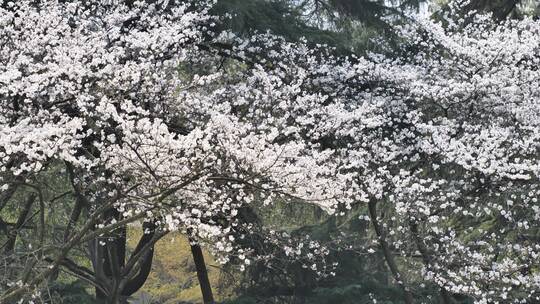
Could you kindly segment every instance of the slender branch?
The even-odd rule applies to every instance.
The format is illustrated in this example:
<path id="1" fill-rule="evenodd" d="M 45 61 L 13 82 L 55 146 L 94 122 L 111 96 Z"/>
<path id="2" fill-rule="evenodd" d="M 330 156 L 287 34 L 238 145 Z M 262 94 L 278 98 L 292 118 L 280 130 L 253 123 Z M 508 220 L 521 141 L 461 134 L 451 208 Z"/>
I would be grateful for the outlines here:
<path id="1" fill-rule="evenodd" d="M 16 223 L 14 225 L 9 234 L 8 240 L 5 245 L 4 253 L 8 253 L 13 251 L 19 231 L 23 226 L 26 221 L 28 215 L 34 202 L 36 197 L 35 193 L 31 193 L 28 197 L 22 211 L 20 213 Z"/>
<path id="2" fill-rule="evenodd" d="M 82 193 L 82 191 L 78 185 L 76 184 L 73 170 L 74 170 L 73 166 L 66 162 L 66 169 L 76 198 L 75 205 L 72 211 L 63 237 L 64 241 L 68 239 L 73 227 L 74 227 L 80 216 L 82 209 L 84 205 L 88 206 L 89 205 L 87 200 Z"/>

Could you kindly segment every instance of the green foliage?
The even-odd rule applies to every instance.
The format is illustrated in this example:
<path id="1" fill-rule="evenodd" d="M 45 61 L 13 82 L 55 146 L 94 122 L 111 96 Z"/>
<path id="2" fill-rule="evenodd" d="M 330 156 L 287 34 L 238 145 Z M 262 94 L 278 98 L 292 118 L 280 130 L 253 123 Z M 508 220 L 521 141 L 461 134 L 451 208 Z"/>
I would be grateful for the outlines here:
<path id="1" fill-rule="evenodd" d="M 316 289 L 313 295 L 310 299 L 310 303 L 323 304 L 339 303 L 346 304 L 355 304 L 372 303 L 375 298 L 377 303 L 392 304 L 402 303 L 402 301 L 398 300 L 401 296 L 396 290 L 389 288 L 380 288 L 375 284 L 353 284 L 330 288 L 320 288 Z M 386 298 L 390 298 L 393 300 L 381 300 L 381 295 Z"/>
<path id="2" fill-rule="evenodd" d="M 339 34 L 331 31 L 321 29 L 307 24 L 301 17 L 302 12 L 292 6 L 290 1 L 282 1 L 254 0 L 250 1 L 238 0 L 220 0 L 214 8 L 214 13 L 218 15 L 223 15 L 228 14 L 232 17 L 225 19 L 224 26 L 242 36 L 256 32 L 264 33 L 269 31 L 293 41 L 298 40 L 303 37 L 314 43 L 323 43 L 331 45 L 337 45 L 339 38 Z"/>
<path id="3" fill-rule="evenodd" d="M 310 303 L 320 304 L 341 303 L 372 303 L 372 299 L 377 299 L 378 303 L 401 303 L 403 296 L 402 291 L 392 282 L 381 255 L 374 255 L 362 253 L 358 249 L 368 245 L 363 236 L 370 233 L 370 226 L 364 221 L 358 219 L 358 214 L 364 212 L 363 208 L 350 212 L 344 217 L 329 216 L 320 210 L 310 205 L 294 204 L 285 204 L 276 201 L 272 208 L 265 208 L 257 211 L 264 225 L 279 230 L 288 232 L 292 235 L 299 237 L 309 235 L 310 239 L 315 240 L 327 245 L 331 250 L 330 254 L 326 259 L 328 264 L 335 262 L 339 263 L 335 271 L 335 276 L 319 279 L 314 272 L 303 267 L 298 262 L 290 262 L 274 269 L 267 268 L 265 263 L 254 263 L 245 273 L 237 292 L 240 296 L 230 303 Z M 418 295 L 423 299 L 432 298 L 436 292 L 434 288 L 427 294 Z M 287 260 L 278 256 L 276 260 Z M 279 261 L 272 261 L 273 265 Z M 351 235 L 352 239 L 347 238 Z"/>
<path id="4" fill-rule="evenodd" d="M 52 285 L 49 292 L 52 295 L 50 303 L 73 304 L 94 304 L 95 300 L 93 295 L 89 293 L 85 286 L 85 284 L 79 281 L 68 282 L 59 280 Z"/>
<path id="5" fill-rule="evenodd" d="M 258 302 L 258 299 L 251 297 L 247 296 L 241 296 L 241 297 L 223 302 L 223 304 L 260 304 L 260 302 Z"/>
<path id="6" fill-rule="evenodd" d="M 336 48 L 336 52 L 345 53 L 351 52 L 360 53 L 374 49 L 378 46 L 371 42 L 372 38 L 390 37 L 390 28 L 385 17 L 392 16 L 403 19 L 403 10 L 417 8 L 423 0 L 394 1 L 396 5 L 389 6 L 387 1 L 377 0 L 306 0 L 302 1 L 288 0 L 219 0 L 213 12 L 221 16 L 230 15 L 230 18 L 225 18 L 222 27 L 229 29 L 242 36 L 247 36 L 255 32 L 264 33 L 269 31 L 292 41 L 303 39 L 312 44 L 324 44 Z"/>

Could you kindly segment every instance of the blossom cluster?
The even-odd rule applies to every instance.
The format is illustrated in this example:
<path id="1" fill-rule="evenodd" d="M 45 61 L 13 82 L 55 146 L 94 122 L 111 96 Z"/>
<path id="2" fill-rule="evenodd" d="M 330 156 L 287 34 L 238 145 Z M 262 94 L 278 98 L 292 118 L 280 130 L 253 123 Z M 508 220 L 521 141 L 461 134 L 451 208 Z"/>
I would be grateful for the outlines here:
<path id="1" fill-rule="evenodd" d="M 308 201 L 331 213 L 343 212 L 355 204 L 376 203 L 392 215 L 373 219 L 379 241 L 388 243 L 405 258 L 422 255 L 423 277 L 448 292 L 470 296 L 482 303 L 511 299 L 516 302 L 538 296 L 540 244 L 537 235 L 540 164 L 540 22 L 528 19 L 495 23 L 487 16 L 472 14 L 458 18 L 443 15 L 440 22 L 426 17 L 396 29 L 404 42 L 395 56 L 374 54 L 364 57 L 335 55 L 328 46 L 310 46 L 304 41 L 290 42 L 270 34 L 257 34 L 245 39 L 228 32 L 216 33 L 217 18 L 209 14 L 213 1 L 163 1 L 101 4 L 97 2 L 19 1 L 0 7 L 0 192 L 6 195 L 22 184 L 38 190 L 49 186 L 42 179 L 60 166 L 72 179 L 71 184 L 92 215 L 111 205 L 122 215 L 113 221 L 102 213 L 91 225 L 100 230 L 124 220 L 140 219 L 157 224 L 162 231 L 180 231 L 226 255 L 234 255 L 248 266 L 250 250 L 238 245 L 248 230 L 242 210 L 260 202 L 263 206 L 279 200 L 291 203 Z M 300 257 L 308 268 L 318 271 L 317 260 L 329 251 L 310 241 L 303 247 L 285 235 L 269 235 L 267 241 L 276 246 L 281 242 L 285 257 Z"/>

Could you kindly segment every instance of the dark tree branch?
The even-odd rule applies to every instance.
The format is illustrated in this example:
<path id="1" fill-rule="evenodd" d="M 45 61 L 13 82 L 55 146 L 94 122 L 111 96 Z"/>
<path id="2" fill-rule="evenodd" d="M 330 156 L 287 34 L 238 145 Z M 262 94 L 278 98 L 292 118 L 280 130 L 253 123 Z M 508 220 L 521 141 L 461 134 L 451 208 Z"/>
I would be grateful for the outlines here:
<path id="1" fill-rule="evenodd" d="M 208 274 L 203 254 L 201 248 L 198 244 L 193 243 L 193 241 L 190 237 L 190 242 L 191 250 L 195 265 L 198 279 L 202 294 L 204 304 L 213 304 L 215 303 L 210 282 L 209 281 Z"/>
<path id="2" fill-rule="evenodd" d="M 20 229 L 22 229 L 26 221 L 28 215 L 35 200 L 36 196 L 33 192 L 28 197 L 20 214 L 14 226 L 9 233 L 8 239 L 5 245 L 4 250 L 5 253 L 9 253 L 13 251 L 15 246 L 16 240 L 18 234 Z"/>
<path id="3" fill-rule="evenodd" d="M 374 228 L 379 241 L 380 246 L 389 269 L 398 285 L 401 287 L 404 293 L 404 297 L 405 303 L 410 304 L 414 303 L 412 294 L 406 285 L 404 279 L 400 273 L 391 251 L 388 244 L 386 240 L 386 235 L 381 225 L 378 220 L 377 210 L 376 207 L 377 201 L 371 199 L 368 204 L 369 214 L 372 224 Z"/>

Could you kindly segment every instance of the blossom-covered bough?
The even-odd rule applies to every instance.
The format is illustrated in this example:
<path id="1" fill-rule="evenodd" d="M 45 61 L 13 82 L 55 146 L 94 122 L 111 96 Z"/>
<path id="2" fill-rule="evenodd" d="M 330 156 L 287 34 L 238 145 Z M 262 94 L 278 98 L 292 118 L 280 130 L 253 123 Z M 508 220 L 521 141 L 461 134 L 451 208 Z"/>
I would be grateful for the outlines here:
<path id="1" fill-rule="evenodd" d="M 529 18 L 494 23 L 490 16 L 479 15 L 475 12 L 459 15 L 460 4 L 453 3 L 439 19 L 418 18 L 416 24 L 399 27 L 403 40 L 400 58 L 392 61 L 376 56 L 375 61 L 402 70 L 404 82 L 396 93 L 382 91 L 401 100 L 396 104 L 401 111 L 388 134 L 381 129 L 379 144 L 370 140 L 370 150 L 383 149 L 378 155 L 387 159 L 372 164 L 379 172 L 379 191 L 371 192 L 370 215 L 389 266 L 397 281 L 406 284 L 403 279 L 407 270 L 400 272 L 390 253 L 399 251 L 402 262 L 423 264 L 423 276 L 427 282 L 435 283 L 441 290 L 441 302 L 453 303 L 453 295 L 465 295 L 480 303 L 526 303 L 538 301 L 540 241 L 538 237 L 540 128 L 538 122 L 540 111 L 540 23 Z M 382 204 L 387 211 L 386 219 L 377 218 L 375 206 Z"/>
<path id="2" fill-rule="evenodd" d="M 411 213 L 412 232 L 416 235 L 415 224 L 427 221 L 421 237 L 432 252 L 429 257 L 426 276 L 455 293 L 469 294 L 480 301 L 522 301 L 530 296 L 538 301 L 538 267 L 539 241 L 537 237 L 538 217 L 540 129 L 538 124 L 540 111 L 539 103 L 540 23 L 528 19 L 495 25 L 486 17 L 470 16 L 473 20 L 468 24 L 450 24 L 448 30 L 435 25 L 430 26 L 432 43 L 441 45 L 444 51 L 427 50 L 428 58 L 420 52 L 414 59 L 420 68 L 420 78 L 412 87 L 412 97 L 421 102 L 428 102 L 423 106 L 424 118 L 417 128 L 425 139 L 419 142 L 419 151 L 426 159 L 424 168 L 411 172 L 406 183 L 400 186 L 410 188 L 398 196 L 400 212 Z M 454 224 L 449 227 L 449 220 Z"/>
<path id="3" fill-rule="evenodd" d="M 271 202 L 276 199 L 317 201 L 331 208 L 347 183 L 337 183 L 330 155 L 298 139 L 299 129 L 295 117 L 273 116 L 271 111 L 293 113 L 287 97 L 301 95 L 296 83 L 281 83 L 286 76 L 278 55 L 258 56 L 257 52 L 273 45 L 278 49 L 280 40 L 265 36 L 241 43 L 228 35 L 215 36 L 213 29 L 217 19 L 207 14 L 212 3 L 197 1 L 113 2 L 51 1 L 3 2 L 0 14 L 0 33 L 2 69 L 0 79 L 0 97 L 1 103 L 0 154 L 2 166 L 2 207 L 17 220 L 13 223 L 1 219 L 9 239 L 4 248 L 4 273 L 0 303 L 28 299 L 41 300 L 40 289 L 61 270 L 95 285 L 98 297 L 115 304 L 140 288 L 150 270 L 153 246 L 166 232 L 180 230 L 196 241 L 206 243 L 225 260 L 234 252 L 234 242 L 241 225 L 238 221 L 238 208 L 257 200 Z M 126 224 L 141 221 L 145 234 L 126 260 Z M 75 263 L 85 252 L 92 262 L 93 271 Z M 215 46 L 234 42 L 234 50 Z M 37 238 L 30 237 L 26 228 L 39 233 Z M 306 106 L 320 97 L 307 97 Z M 312 57 L 305 45 L 302 50 Z M 283 93 L 273 91 L 278 85 Z"/>
<path id="4" fill-rule="evenodd" d="M 346 206 L 352 203 L 368 203 L 367 212 L 392 275 L 405 292 L 405 302 L 412 303 L 419 291 L 406 282 L 407 278 L 417 279 L 418 268 L 400 269 L 404 265 L 423 265 L 423 280 L 440 288 L 440 302 L 453 303 L 456 297 L 469 297 L 480 303 L 499 301 L 520 303 L 538 300 L 540 243 L 538 237 L 540 131 L 538 121 L 540 113 L 540 23 L 529 18 L 495 23 L 489 15 L 470 14 L 461 16 L 460 4 L 453 3 L 437 20 L 419 17 L 415 24 L 396 27 L 403 40 L 396 60 L 375 53 L 367 58 L 334 58 L 327 53 L 306 71 L 302 70 L 302 59 L 293 57 L 296 64 L 291 74 L 302 79 L 303 97 L 289 96 L 288 100 L 305 102 L 315 91 L 322 100 L 293 110 L 299 127 L 308 131 L 299 137 L 331 155 L 337 167 L 328 167 L 350 184 L 338 199 Z M 384 209 L 384 219 L 379 209 Z"/>
<path id="5" fill-rule="evenodd" d="M 527 19 L 493 23 L 488 16 L 467 15 L 457 21 L 452 11 L 438 23 L 426 18 L 398 30 L 404 42 L 397 58 L 372 54 L 366 58 L 334 56 L 329 48 L 289 42 L 267 33 L 241 38 L 215 28 L 220 19 L 210 15 L 211 1 L 109 1 L 4 1 L 0 9 L 0 202 L 3 254 L 0 302 L 44 298 L 39 293 L 61 270 L 95 285 L 97 295 L 115 304 L 139 289 L 149 272 L 154 244 L 169 231 L 182 231 L 193 241 L 208 246 L 223 263 L 233 257 L 248 266 L 251 259 L 272 259 L 249 248 L 250 233 L 261 233 L 273 250 L 282 244 L 286 256 L 304 255 L 304 250 L 297 251 L 287 234 L 267 234 L 245 219 L 245 209 L 255 204 L 270 204 L 276 200 L 313 203 L 331 213 L 340 213 L 355 204 L 364 204 L 391 273 L 404 291 L 406 303 L 413 303 L 416 291 L 406 278 L 419 278 L 417 269 L 403 269 L 403 265 L 424 265 L 421 279 L 441 289 L 441 302 L 452 303 L 455 294 L 470 297 L 481 303 L 501 301 L 521 303 L 536 299 L 540 286 L 538 224 L 539 217 L 540 73 L 540 23 Z M 146 233 L 125 260 L 126 224 L 139 223 Z M 328 249 L 307 241 L 313 252 L 301 257 L 309 267 L 323 274 L 314 261 Z M 93 271 L 76 263 L 83 258 L 91 259 Z"/>

